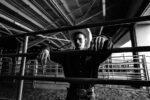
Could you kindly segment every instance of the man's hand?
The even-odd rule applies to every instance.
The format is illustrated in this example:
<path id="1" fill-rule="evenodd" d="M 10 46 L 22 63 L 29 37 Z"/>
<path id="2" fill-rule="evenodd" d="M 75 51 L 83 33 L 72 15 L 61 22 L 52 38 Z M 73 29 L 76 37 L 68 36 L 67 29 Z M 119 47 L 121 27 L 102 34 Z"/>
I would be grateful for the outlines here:
<path id="1" fill-rule="evenodd" d="M 46 49 L 45 49 L 41 51 L 40 56 L 41 64 L 44 65 L 46 64 L 49 59 L 50 62 L 50 50 Z"/>
<path id="2" fill-rule="evenodd" d="M 91 50 L 97 51 L 102 50 L 108 50 L 112 49 L 113 45 L 112 41 L 110 40 L 112 39 L 110 39 L 105 36 L 99 36 L 95 38 L 94 38 L 91 43 L 91 47 L 90 45 Z"/>

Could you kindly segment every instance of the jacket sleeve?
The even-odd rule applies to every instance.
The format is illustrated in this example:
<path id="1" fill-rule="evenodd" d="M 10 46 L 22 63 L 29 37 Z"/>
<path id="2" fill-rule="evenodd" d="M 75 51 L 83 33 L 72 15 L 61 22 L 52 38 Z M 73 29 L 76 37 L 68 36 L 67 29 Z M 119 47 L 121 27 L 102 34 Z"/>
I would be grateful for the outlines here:
<path id="1" fill-rule="evenodd" d="M 56 63 L 62 64 L 63 61 L 64 63 L 65 58 L 64 57 L 66 56 L 60 53 L 55 53 L 56 50 L 51 49 L 51 47 L 47 45 L 48 46 L 43 47 L 43 49 L 47 49 L 49 52 L 51 62 L 52 61 Z M 59 52 L 58 49 L 57 52 Z"/>
<path id="2" fill-rule="evenodd" d="M 50 53 L 50 59 L 55 62 L 61 64 L 65 61 L 66 57 L 65 55 L 60 53 L 56 53 L 52 51 Z M 58 50 L 57 52 L 59 52 Z"/>

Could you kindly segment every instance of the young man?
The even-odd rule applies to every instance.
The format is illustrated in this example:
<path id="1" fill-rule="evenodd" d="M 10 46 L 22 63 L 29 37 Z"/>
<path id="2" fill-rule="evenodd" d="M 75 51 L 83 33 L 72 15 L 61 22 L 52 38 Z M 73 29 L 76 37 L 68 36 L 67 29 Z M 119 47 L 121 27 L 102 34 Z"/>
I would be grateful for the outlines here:
<path id="1" fill-rule="evenodd" d="M 75 54 L 74 53 L 70 55 L 71 54 L 63 54 L 55 55 L 49 51 L 51 50 L 49 49 L 44 49 L 41 53 L 41 61 L 45 63 L 46 60 L 49 59 L 62 65 L 64 70 L 64 73 L 65 77 L 74 78 L 97 78 L 98 76 L 98 70 L 100 63 L 101 63 L 107 59 L 111 54 L 112 53 L 106 53 L 108 54 L 102 53 L 97 54 L 93 55 L 89 55 Z M 75 31 L 71 34 L 75 49 L 76 50 L 85 50 L 87 49 L 95 51 L 95 53 L 97 53 L 103 51 L 103 50 L 106 51 L 111 49 L 113 44 L 111 40 L 105 36 L 99 36 L 95 38 L 92 41 L 92 36 L 90 30 L 84 29 Z M 70 87 L 69 87 L 67 95 L 66 100 L 95 100 L 94 84 L 88 83 L 70 83 Z M 82 31 L 82 30 L 86 30 L 87 31 Z"/>

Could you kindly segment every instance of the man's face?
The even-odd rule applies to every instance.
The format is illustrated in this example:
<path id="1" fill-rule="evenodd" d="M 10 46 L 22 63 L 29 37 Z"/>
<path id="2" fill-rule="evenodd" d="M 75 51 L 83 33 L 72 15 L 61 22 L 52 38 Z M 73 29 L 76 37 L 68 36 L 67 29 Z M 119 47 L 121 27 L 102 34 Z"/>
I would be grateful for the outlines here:
<path id="1" fill-rule="evenodd" d="M 83 50 L 85 47 L 86 40 L 85 36 L 81 33 L 82 34 L 78 34 L 74 37 L 74 41 L 75 47 L 77 50 Z"/>

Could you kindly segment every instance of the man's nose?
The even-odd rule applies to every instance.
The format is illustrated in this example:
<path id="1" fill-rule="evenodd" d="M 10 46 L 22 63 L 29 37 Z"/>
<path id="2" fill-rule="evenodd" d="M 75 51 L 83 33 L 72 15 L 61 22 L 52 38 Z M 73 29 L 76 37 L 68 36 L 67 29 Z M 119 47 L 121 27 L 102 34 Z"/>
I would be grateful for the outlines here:
<path id="1" fill-rule="evenodd" d="M 78 41 L 77 39 L 77 43 L 80 43 L 79 39 Z"/>

